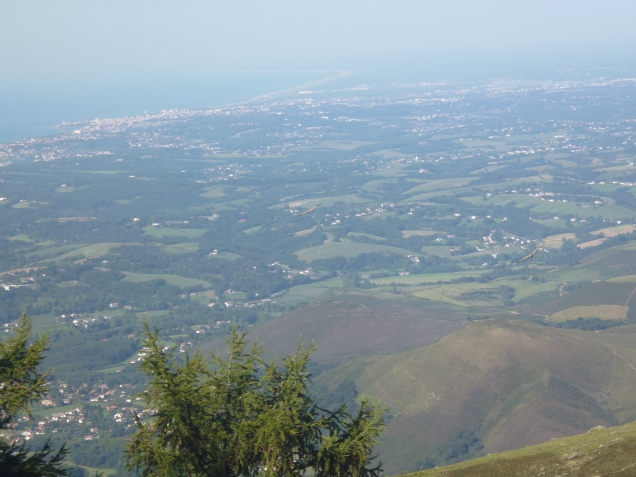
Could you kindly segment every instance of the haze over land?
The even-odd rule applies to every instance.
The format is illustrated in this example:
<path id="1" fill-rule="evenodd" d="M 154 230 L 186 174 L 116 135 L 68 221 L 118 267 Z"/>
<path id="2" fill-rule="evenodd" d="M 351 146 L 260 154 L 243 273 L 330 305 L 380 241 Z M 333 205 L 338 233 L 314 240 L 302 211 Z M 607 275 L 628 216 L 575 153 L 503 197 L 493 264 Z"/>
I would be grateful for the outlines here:
<path id="1" fill-rule="evenodd" d="M 409 82 L 470 81 L 515 76 L 550 79 L 555 68 L 562 71 L 571 67 L 626 68 L 633 72 L 635 35 L 631 21 L 636 13 L 633 2 L 613 0 L 606 2 L 543 1 L 515 2 L 456 0 L 442 3 L 409 1 L 390 3 L 378 1 L 323 2 L 312 4 L 286 1 L 214 3 L 194 1 L 182 6 L 166 1 L 109 2 L 105 3 L 64 0 L 51 4 L 44 2 L 3 2 L 0 8 L 0 142 L 50 134 L 52 127 L 65 121 L 126 116 L 177 108 L 202 108 L 244 101 L 250 97 L 329 77 L 340 71 L 353 71 L 355 80 L 331 89 L 362 84 L 384 85 Z"/>
<path id="2" fill-rule="evenodd" d="M 37 13 L 14 4 L 0 6 L 0 61 L 13 67 L 0 77 L 0 323 L 8 334 L 23 310 L 34 316 L 35 331 L 52 337 L 45 365 L 52 370 L 50 396 L 35 405 L 35 420 L 24 419 L 3 437 L 39 446 L 47 439 L 71 445 L 70 463 L 124 477 L 123 449 L 135 430 L 134 411 L 145 421 L 153 414 L 140 395 L 147 383 L 137 366 L 148 355 L 139 342 L 144 320 L 161 329 L 161 340 L 181 352 L 222 352 L 233 322 L 263 345 L 267 360 L 293 353 L 300 339 L 315 343 L 312 390 L 323 407 L 357 406 L 363 396 L 385 405 L 387 426 L 377 450 L 389 476 L 516 449 L 509 461 L 490 458 L 466 465 L 486 475 L 536 459 L 536 474 L 557 475 L 565 469 L 623 471 L 634 427 L 551 442 L 601 426 L 627 425 L 636 419 L 636 77 L 632 3 L 609 2 L 604 9 L 584 2 L 534 2 L 534 8 L 496 3 L 451 2 L 443 8 L 408 1 L 392 8 L 373 2 L 301 7 L 281 2 L 267 11 L 251 2 L 248 9 L 199 5 L 200 11 L 139 3 L 118 18 L 121 9 L 65 1 L 68 11 L 41 4 Z M 608 432 L 625 433 L 621 447 L 610 447 Z M 428 475 L 461 475 L 464 467 L 441 471 Z"/>
<path id="3" fill-rule="evenodd" d="M 121 472 L 120 450 L 132 428 L 131 411 L 145 409 L 135 397 L 145 384 L 136 369 L 145 352 L 139 346 L 139 326 L 144 319 L 161 328 L 167 344 L 185 350 L 219 350 L 233 320 L 259 338 L 272 358 L 292 351 L 300 336 L 316 342 L 315 390 L 328 406 L 351 402 L 365 394 L 386 403 L 391 418 L 380 451 L 389 473 L 442 464 L 588 430 L 593 425 L 621 424 L 635 419 L 631 410 L 635 271 L 633 222 L 636 214 L 633 117 L 635 80 L 612 71 L 592 79 L 584 69 L 550 81 L 504 80 L 476 83 L 412 83 L 381 87 L 361 85 L 336 91 L 302 90 L 239 105 L 201 110 L 174 110 L 140 116 L 66 124 L 57 135 L 1 145 L 2 319 L 9 329 L 23 309 L 36 316 L 37 329 L 53 336 L 47 365 L 55 369 L 51 397 L 37 411 L 41 421 L 23 423 L 16 431 L 36 443 L 48 436 L 73 443 L 72 462 Z"/>

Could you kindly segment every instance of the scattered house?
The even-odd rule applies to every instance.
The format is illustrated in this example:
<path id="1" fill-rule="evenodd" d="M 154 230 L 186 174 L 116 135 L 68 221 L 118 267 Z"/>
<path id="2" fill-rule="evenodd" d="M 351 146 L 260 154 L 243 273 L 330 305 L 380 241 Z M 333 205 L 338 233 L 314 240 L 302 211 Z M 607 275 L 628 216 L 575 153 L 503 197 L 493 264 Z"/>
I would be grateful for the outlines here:
<path id="1" fill-rule="evenodd" d="M 109 306 L 111 309 L 118 308 L 119 304 L 116 302 L 112 302 L 114 303 L 110 303 Z"/>

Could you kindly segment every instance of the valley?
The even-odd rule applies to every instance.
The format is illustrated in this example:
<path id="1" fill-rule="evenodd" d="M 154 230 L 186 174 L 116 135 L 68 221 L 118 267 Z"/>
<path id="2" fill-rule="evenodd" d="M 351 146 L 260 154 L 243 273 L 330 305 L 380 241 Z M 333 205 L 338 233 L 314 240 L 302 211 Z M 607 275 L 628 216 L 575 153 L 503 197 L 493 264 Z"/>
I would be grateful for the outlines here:
<path id="1" fill-rule="evenodd" d="M 601 78 L 575 72 L 551 81 L 502 80 L 472 84 L 392 85 L 284 95 L 213 109 L 163 111 L 136 117 L 103 119 L 60 126 L 56 135 L 0 144 L 0 321 L 7 336 L 23 312 L 33 316 L 36 334 L 47 333 L 51 341 L 45 367 L 51 370 L 51 394 L 35 407 L 35 420 L 23 419 L 3 437 L 39 446 L 47 439 L 71 444 L 69 462 L 117 476 L 126 475 L 121 456 L 134 429 L 133 413 L 151 414 L 140 394 L 148 383 L 137 368 L 146 355 L 140 341 L 144 322 L 159 329 L 166 347 L 175 347 L 182 357 L 197 350 L 222 354 L 233 323 L 264 347 L 266 360 L 282 358 L 302 342 L 318 346 L 312 357 L 313 390 L 326 406 L 357 405 L 363 396 L 385 405 L 387 426 L 377 450 L 388 475 L 417 471 L 580 434 L 595 426 L 618 426 L 636 420 L 636 189 L 633 80 L 616 74 Z"/>

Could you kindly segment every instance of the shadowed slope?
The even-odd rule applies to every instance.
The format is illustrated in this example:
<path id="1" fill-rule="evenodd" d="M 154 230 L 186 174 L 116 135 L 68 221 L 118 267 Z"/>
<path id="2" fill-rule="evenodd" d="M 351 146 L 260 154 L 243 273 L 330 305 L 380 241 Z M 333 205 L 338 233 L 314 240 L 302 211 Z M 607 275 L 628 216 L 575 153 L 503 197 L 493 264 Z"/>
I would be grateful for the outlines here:
<path id="1" fill-rule="evenodd" d="M 484 453 L 498 452 L 544 442 L 551 438 L 575 434 L 598 425 L 609 425 L 636 419 L 636 367 L 636 340 L 627 336 L 550 328 L 523 322 L 486 320 L 466 327 L 431 345 L 404 353 L 360 359 L 337 367 L 318 378 L 330 388 L 347 378 L 354 379 L 360 393 L 384 401 L 393 416 L 383 436 L 383 443 L 378 449 L 389 473 L 407 471 L 427 464 L 457 461 Z"/>
<path id="2" fill-rule="evenodd" d="M 314 341 L 318 348 L 312 355 L 312 360 L 322 362 L 340 362 L 356 357 L 399 352 L 423 346 L 435 342 L 462 327 L 463 323 L 449 311 L 438 312 L 406 306 L 395 302 L 389 302 L 359 295 L 348 296 L 343 295 L 334 300 L 319 301 L 279 317 L 251 330 L 247 337 L 251 340 L 257 340 L 263 347 L 267 358 L 281 357 L 293 352 L 302 336 L 302 340 L 308 342 Z M 217 339 L 204 346 L 203 350 L 221 351 L 226 348 L 225 340 Z"/>

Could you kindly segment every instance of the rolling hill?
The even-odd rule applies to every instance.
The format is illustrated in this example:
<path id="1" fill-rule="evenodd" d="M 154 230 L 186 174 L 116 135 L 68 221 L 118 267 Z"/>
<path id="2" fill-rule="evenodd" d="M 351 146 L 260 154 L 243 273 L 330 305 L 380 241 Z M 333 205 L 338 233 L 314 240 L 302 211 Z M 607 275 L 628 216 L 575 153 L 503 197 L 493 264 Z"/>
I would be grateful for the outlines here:
<path id="1" fill-rule="evenodd" d="M 445 310 L 441 313 L 433 308 L 419 308 L 402 300 L 383 300 L 357 293 L 335 293 L 327 292 L 312 304 L 269 321 L 250 331 L 248 338 L 259 342 L 263 347 L 267 358 L 278 358 L 294 352 L 299 341 L 314 342 L 318 349 L 312 354 L 312 360 L 324 363 L 333 364 L 364 356 L 392 353 L 413 349 L 433 343 L 464 326 L 463 318 Z M 202 350 L 218 351 L 227 348 L 223 337 L 202 345 Z"/>
<path id="2" fill-rule="evenodd" d="M 520 321 L 484 320 L 470 325 L 443 338 L 437 343 L 402 353 L 362 358 L 337 366 L 317 378 L 331 390 L 345 379 L 353 379 L 360 393 L 385 404 L 391 416 L 378 450 L 388 473 L 392 474 L 463 460 L 474 456 L 510 450 L 547 441 L 553 438 L 577 434 L 599 425 L 607 426 L 633 421 L 636 417 L 636 404 L 633 399 L 636 387 L 636 340 L 629 330 L 599 333 L 551 328 Z"/>

